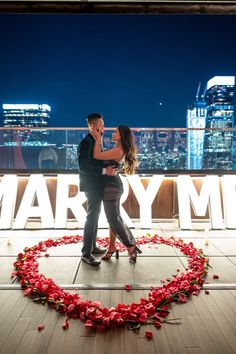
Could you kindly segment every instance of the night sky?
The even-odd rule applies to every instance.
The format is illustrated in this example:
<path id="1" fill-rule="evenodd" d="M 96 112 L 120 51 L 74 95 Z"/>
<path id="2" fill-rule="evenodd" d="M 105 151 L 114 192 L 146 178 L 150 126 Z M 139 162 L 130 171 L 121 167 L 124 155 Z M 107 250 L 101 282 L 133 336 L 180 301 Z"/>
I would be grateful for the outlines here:
<path id="1" fill-rule="evenodd" d="M 194 101 L 199 80 L 204 86 L 211 77 L 218 75 L 236 75 L 236 16 L 184 15 L 137 15 L 35 14 L 26 15 L 18 14 L 0 14 L 0 104 L 5 103 L 46 103 L 52 106 L 50 127 L 84 127 L 86 114 L 96 111 L 104 114 L 106 127 L 113 127 L 119 124 L 126 124 L 132 127 L 186 127 L 186 106 Z"/>

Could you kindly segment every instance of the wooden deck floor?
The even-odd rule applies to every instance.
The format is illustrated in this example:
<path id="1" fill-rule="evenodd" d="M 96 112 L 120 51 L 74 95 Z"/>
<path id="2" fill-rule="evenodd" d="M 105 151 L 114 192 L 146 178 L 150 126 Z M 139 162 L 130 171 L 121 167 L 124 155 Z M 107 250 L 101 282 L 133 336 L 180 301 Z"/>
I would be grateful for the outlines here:
<path id="1" fill-rule="evenodd" d="M 26 246 L 37 244 L 40 239 L 46 238 L 50 235 L 34 231 L 30 233 L 17 232 L 11 233 L 11 245 L 6 244 L 10 234 L 2 231 L 0 235 L 0 354 L 45 354 L 70 353 L 87 354 L 109 354 L 113 353 L 126 354 L 152 354 L 156 353 L 165 354 L 221 354 L 236 353 L 236 238 L 233 233 L 225 231 L 220 233 L 212 232 L 209 246 L 204 246 L 204 233 L 195 232 L 177 234 L 187 241 L 192 240 L 197 247 L 203 247 L 210 258 L 211 268 L 208 277 L 210 292 L 207 296 L 203 290 L 199 296 L 194 296 L 185 304 L 173 304 L 168 318 L 181 317 L 181 324 L 164 324 L 160 331 L 150 325 L 142 327 L 138 334 L 123 328 L 112 330 L 102 333 L 87 329 L 80 320 L 69 320 L 70 327 L 65 332 L 61 327 L 66 318 L 45 305 L 38 304 L 23 295 L 15 279 L 11 279 L 10 274 L 16 255 Z M 129 264 L 127 256 L 123 254 L 118 261 L 114 258 L 110 263 L 105 262 L 97 269 L 80 262 L 80 255 L 81 245 L 71 245 L 50 249 L 50 257 L 40 259 L 40 271 L 47 276 L 51 276 L 62 286 L 80 287 L 79 292 L 84 299 L 100 300 L 103 306 L 111 306 L 120 303 L 127 303 L 138 301 L 140 297 L 147 297 L 149 285 L 159 284 L 160 280 L 165 278 L 176 272 L 176 268 L 182 269 L 186 268 L 186 260 L 178 251 L 162 245 L 153 247 L 145 246 L 142 254 L 134 267 Z M 136 284 L 144 289 L 130 291 L 120 290 L 119 286 L 127 283 Z M 145 336 L 146 331 L 153 331 L 153 340 L 148 340 Z M 38 333 L 37 326 L 43 322 L 45 329 Z M 212 275 L 216 273 L 220 276 L 220 280 L 213 280 Z"/>
<path id="2" fill-rule="evenodd" d="M 163 354 L 176 353 L 195 353 L 218 354 L 236 353 L 236 291 L 224 290 L 212 290 L 208 296 L 203 291 L 200 296 L 192 298 L 188 303 L 179 305 L 174 304 L 169 318 L 174 317 L 181 317 L 181 325 L 166 324 L 159 330 L 144 325 L 138 334 L 132 332 L 122 328 L 108 331 L 104 333 L 92 332 L 84 327 L 83 323 L 78 320 L 71 320 L 69 330 L 65 331 L 61 328 L 65 318 L 47 306 L 37 304 L 22 296 L 22 292 L 18 290 L 1 290 L 0 295 L 0 354 L 7 354 L 14 353 L 21 354 L 46 353 L 50 354 L 57 353 L 79 353 L 108 354 L 113 353 L 142 354 L 146 352 L 150 354 L 159 353 Z M 134 291 L 130 293 L 119 290 L 91 290 L 83 293 L 83 297 L 87 297 L 91 299 L 100 299 L 105 306 L 122 302 L 127 303 L 145 295 L 145 291 Z M 148 340 L 145 336 L 145 331 L 153 331 L 153 340 Z M 38 333 L 37 326 L 43 322 L 45 329 Z"/>

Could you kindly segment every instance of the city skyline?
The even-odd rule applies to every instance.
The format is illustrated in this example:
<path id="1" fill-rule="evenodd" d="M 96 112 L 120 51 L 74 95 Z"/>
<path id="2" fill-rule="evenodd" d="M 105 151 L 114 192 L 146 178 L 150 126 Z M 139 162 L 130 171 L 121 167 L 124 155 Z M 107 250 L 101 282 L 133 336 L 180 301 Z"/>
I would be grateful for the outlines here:
<path id="1" fill-rule="evenodd" d="M 0 14 L 3 51 L 0 60 L 1 75 L 0 92 L 0 103 L 48 103 L 52 108 L 51 127 L 67 127 L 85 126 L 85 116 L 92 111 L 99 111 L 104 114 L 106 127 L 112 127 L 124 122 L 132 127 L 186 127 L 186 107 L 193 102 L 200 81 L 204 84 L 214 75 L 235 75 L 236 71 L 235 55 L 236 51 L 233 35 L 235 16 L 166 15 L 32 15 Z M 218 39 L 220 35 L 225 39 L 220 46 Z"/>

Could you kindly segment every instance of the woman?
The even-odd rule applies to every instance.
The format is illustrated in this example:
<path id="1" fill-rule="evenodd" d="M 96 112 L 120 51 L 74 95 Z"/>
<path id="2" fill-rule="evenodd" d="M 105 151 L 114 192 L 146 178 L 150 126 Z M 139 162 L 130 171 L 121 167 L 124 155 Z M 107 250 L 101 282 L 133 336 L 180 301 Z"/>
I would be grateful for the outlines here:
<path id="1" fill-rule="evenodd" d="M 116 258 L 120 257 L 115 245 L 116 235 L 122 243 L 126 246 L 130 257 L 129 259 L 131 263 L 136 263 L 137 254 L 142 252 L 139 247 L 135 245 L 135 240 L 130 230 L 124 222 L 120 214 L 120 199 L 123 192 L 123 184 L 118 174 L 115 176 L 104 175 L 103 179 L 104 183 L 103 194 L 103 202 L 106 215 L 110 228 L 110 239 L 109 246 L 106 253 L 102 258 L 104 260 L 109 260 L 114 253 L 116 253 Z M 112 141 L 116 142 L 116 146 L 112 149 L 105 151 L 101 151 L 101 134 L 96 131 L 91 131 L 95 139 L 94 152 L 94 158 L 100 160 L 109 161 L 109 165 L 115 165 L 119 169 L 123 161 L 125 165 L 124 170 L 126 174 L 134 174 L 137 163 L 135 156 L 136 149 L 131 131 L 129 127 L 121 125 L 112 133 Z"/>

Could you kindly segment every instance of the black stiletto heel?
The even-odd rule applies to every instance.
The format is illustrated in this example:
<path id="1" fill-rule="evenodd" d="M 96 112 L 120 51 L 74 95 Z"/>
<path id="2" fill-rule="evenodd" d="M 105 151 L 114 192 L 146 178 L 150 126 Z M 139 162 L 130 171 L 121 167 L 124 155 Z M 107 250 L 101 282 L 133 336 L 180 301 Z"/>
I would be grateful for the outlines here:
<path id="1" fill-rule="evenodd" d="M 116 255 L 115 256 L 117 260 L 119 257 L 119 250 L 114 250 L 116 251 L 107 251 L 105 255 L 100 259 L 105 260 L 109 260 L 115 252 Z"/>
<path id="2" fill-rule="evenodd" d="M 134 249 L 130 254 L 129 262 L 132 263 L 136 263 L 137 255 L 137 254 L 141 254 L 142 253 L 141 249 L 137 246 L 136 245 Z"/>

